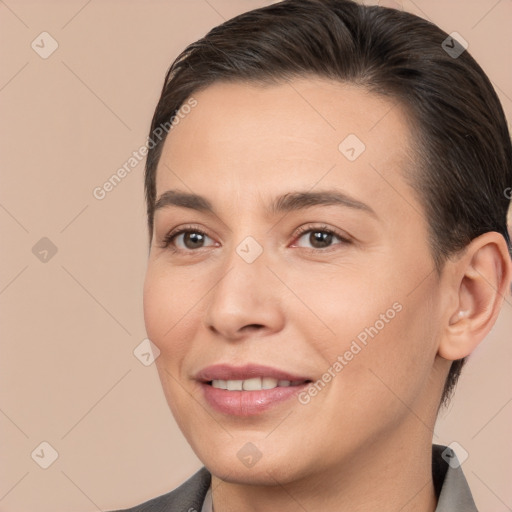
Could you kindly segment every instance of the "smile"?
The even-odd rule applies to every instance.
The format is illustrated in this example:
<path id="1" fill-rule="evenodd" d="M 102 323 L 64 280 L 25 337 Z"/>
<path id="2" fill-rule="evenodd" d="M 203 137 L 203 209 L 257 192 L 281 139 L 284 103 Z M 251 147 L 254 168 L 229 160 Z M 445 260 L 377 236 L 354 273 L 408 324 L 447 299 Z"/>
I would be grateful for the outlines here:
<path id="1" fill-rule="evenodd" d="M 195 379 L 201 387 L 206 406 L 221 414 L 233 417 L 246 417 L 258 415 L 277 407 L 296 406 L 297 401 L 292 399 L 312 382 L 311 378 L 268 366 L 251 363 L 240 366 L 220 363 L 204 368 L 195 375 Z"/>
<path id="2" fill-rule="evenodd" d="M 273 389 L 277 387 L 285 387 L 301 385 L 306 383 L 308 381 L 302 380 L 294 381 L 284 380 L 280 380 L 270 377 L 255 377 L 243 380 L 224 380 L 220 379 L 212 380 L 209 384 L 214 388 L 232 391 L 257 391 Z"/>

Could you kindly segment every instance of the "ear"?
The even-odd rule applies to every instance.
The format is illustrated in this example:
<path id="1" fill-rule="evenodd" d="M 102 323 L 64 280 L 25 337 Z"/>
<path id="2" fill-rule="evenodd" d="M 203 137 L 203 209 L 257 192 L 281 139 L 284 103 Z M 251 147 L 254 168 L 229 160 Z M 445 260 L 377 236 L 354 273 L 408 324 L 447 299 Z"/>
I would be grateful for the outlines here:
<path id="1" fill-rule="evenodd" d="M 493 327 L 505 298 L 510 298 L 510 287 L 512 272 L 512 265 L 506 242 L 503 236 L 496 232 L 487 232 L 471 241 L 456 261 L 451 261 L 443 270 L 452 273 L 449 286 L 454 300 L 450 300 L 450 309 L 446 313 L 442 336 L 438 351 L 438 355 L 448 360 L 461 359 L 469 355 L 485 337 Z"/>

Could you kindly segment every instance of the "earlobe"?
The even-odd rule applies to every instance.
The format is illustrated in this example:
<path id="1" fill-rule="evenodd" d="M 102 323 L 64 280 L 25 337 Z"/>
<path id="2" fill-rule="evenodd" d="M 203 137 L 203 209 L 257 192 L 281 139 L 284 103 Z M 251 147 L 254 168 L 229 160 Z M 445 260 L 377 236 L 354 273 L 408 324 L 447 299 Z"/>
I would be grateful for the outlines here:
<path id="1" fill-rule="evenodd" d="M 486 336 L 492 328 L 499 314 L 505 296 L 509 293 L 512 271 L 512 267 L 507 245 L 503 236 L 495 232 L 488 232 L 472 240 L 458 261 L 449 267 L 454 276 L 452 290 L 456 296 L 455 306 L 448 312 L 446 324 L 439 347 L 438 354 L 445 359 L 452 360 L 462 359 L 470 354 Z"/>

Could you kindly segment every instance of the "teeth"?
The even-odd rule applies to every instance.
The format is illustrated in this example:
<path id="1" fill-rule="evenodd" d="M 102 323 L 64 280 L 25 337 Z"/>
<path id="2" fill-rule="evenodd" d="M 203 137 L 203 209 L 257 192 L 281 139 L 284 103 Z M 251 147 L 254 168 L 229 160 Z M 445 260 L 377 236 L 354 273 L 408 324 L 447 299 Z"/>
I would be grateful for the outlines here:
<path id="1" fill-rule="evenodd" d="M 261 390 L 262 388 L 262 379 L 260 378 L 250 378 L 252 379 L 247 379 L 243 381 L 243 390 L 253 391 L 254 390 Z"/>
<path id="2" fill-rule="evenodd" d="M 278 384 L 278 383 L 277 379 L 272 378 L 268 377 L 265 377 L 261 379 L 262 383 L 262 389 L 271 389 L 275 388 Z"/>
<path id="3" fill-rule="evenodd" d="M 270 389 L 277 387 L 287 387 L 302 384 L 303 381 L 278 380 L 273 378 L 267 377 L 261 378 L 259 377 L 242 380 L 213 380 L 211 383 L 212 387 L 232 391 L 239 391 L 243 390 L 250 391 L 256 391 Z"/>
<path id="4" fill-rule="evenodd" d="M 243 382 L 242 380 L 229 380 L 227 381 L 226 382 L 227 386 L 227 390 L 231 391 L 235 391 L 242 390 Z"/>

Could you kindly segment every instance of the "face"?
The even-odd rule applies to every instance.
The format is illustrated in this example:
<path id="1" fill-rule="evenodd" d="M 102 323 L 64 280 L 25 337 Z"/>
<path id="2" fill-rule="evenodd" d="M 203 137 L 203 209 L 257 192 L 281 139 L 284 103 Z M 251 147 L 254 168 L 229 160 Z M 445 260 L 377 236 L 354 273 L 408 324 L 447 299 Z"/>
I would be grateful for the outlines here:
<path id="1" fill-rule="evenodd" d="M 156 362 L 166 398 L 178 424 L 199 458 L 217 476 L 236 482 L 289 482 L 368 460 L 369 452 L 391 450 L 419 437 L 431 440 L 432 432 L 424 426 L 433 419 L 445 376 L 436 371 L 438 337 L 435 324 L 441 313 L 442 298 L 427 240 L 427 224 L 418 200 L 402 174 L 413 165 L 410 131 L 401 108 L 358 87 L 317 79 L 302 79 L 282 85 L 215 84 L 193 96 L 198 103 L 167 137 L 157 171 L 157 206 L 144 292 L 144 312 L 148 336 L 161 352 Z"/>

